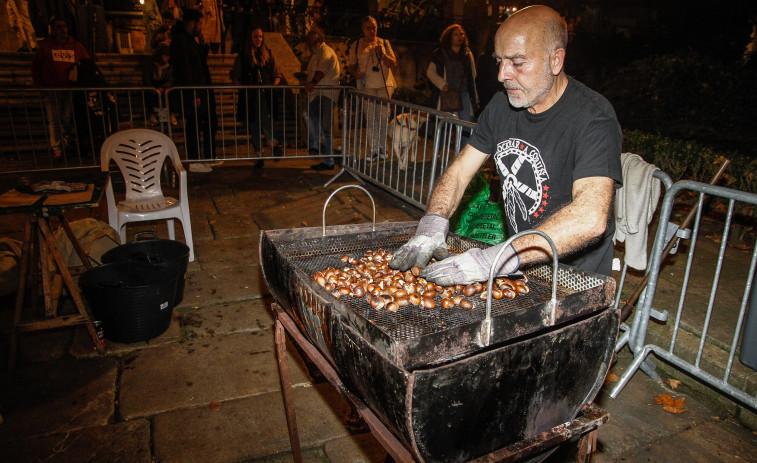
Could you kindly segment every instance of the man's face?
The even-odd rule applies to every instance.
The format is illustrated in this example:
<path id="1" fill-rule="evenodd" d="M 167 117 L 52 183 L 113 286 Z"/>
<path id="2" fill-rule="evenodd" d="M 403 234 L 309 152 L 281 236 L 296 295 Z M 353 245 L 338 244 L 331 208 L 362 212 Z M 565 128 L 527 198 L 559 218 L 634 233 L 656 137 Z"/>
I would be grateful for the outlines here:
<path id="1" fill-rule="evenodd" d="M 201 33 L 201 29 L 200 24 L 198 20 L 192 20 L 188 21 L 185 21 L 185 26 L 188 33 L 193 36 L 199 36 Z"/>
<path id="2" fill-rule="evenodd" d="M 171 29 L 173 26 L 173 19 L 171 18 L 163 18 L 163 24 L 167 29 Z"/>
<path id="3" fill-rule="evenodd" d="M 65 21 L 57 20 L 52 23 L 51 28 L 51 35 L 57 42 L 62 43 L 66 42 L 69 36 L 68 27 Z"/>
<path id="4" fill-rule="evenodd" d="M 318 46 L 319 42 L 318 38 L 316 34 L 307 34 L 306 37 L 306 41 L 308 48 L 312 50 Z"/>
<path id="5" fill-rule="evenodd" d="M 535 112 L 541 112 L 541 104 L 545 102 L 546 98 L 553 86 L 555 79 L 549 64 L 550 55 L 537 34 L 531 33 L 527 27 L 508 27 L 506 22 L 497 33 L 495 40 L 495 57 L 499 65 L 498 79 L 505 87 L 510 104 L 517 108 L 528 108 Z"/>

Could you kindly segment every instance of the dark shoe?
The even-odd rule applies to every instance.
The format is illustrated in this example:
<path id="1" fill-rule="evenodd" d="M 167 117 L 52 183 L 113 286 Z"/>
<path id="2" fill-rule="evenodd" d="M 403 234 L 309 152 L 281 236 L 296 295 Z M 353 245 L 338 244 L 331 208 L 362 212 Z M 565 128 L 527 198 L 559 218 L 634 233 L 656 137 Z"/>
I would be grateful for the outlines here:
<path id="1" fill-rule="evenodd" d="M 335 169 L 333 165 L 331 166 L 323 163 L 319 163 L 311 166 L 311 169 L 317 171 L 322 171 Z"/>
<path id="2" fill-rule="evenodd" d="M 275 157 L 279 157 L 283 156 L 283 151 L 281 147 L 279 146 L 277 146 L 273 148 L 273 154 Z M 276 159 L 275 158 L 274 162 L 278 162 L 280 160 Z"/>
<path id="3" fill-rule="evenodd" d="M 264 166 L 264 162 L 263 160 L 260 160 L 256 161 L 253 167 L 257 169 L 262 168 Z"/>

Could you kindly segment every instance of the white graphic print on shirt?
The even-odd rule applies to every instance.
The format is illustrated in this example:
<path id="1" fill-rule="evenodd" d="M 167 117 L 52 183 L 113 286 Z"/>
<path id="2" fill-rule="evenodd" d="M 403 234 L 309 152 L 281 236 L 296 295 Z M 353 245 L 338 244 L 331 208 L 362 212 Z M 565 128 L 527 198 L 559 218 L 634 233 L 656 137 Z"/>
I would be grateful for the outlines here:
<path id="1" fill-rule="evenodd" d="M 511 228 L 516 234 L 519 230 L 518 223 L 528 224 L 542 216 L 548 203 L 548 195 L 549 186 L 544 184 L 549 178 L 544 162 L 538 149 L 524 141 L 517 139 L 508 139 L 498 144 L 494 157 L 495 162 L 502 180 L 505 209 Z M 517 212 L 520 217 L 515 216 Z"/>
<path id="2" fill-rule="evenodd" d="M 52 52 L 52 58 L 54 62 L 62 62 L 75 63 L 75 51 L 71 49 L 72 50 L 66 49 L 53 49 Z"/>

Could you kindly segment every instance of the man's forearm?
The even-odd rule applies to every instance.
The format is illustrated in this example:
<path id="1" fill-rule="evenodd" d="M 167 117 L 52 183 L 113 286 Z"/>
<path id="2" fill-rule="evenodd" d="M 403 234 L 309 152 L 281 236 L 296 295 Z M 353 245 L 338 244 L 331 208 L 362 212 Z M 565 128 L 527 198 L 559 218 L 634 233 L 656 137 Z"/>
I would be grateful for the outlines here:
<path id="1" fill-rule="evenodd" d="M 436 185 L 432 193 L 426 213 L 439 215 L 449 218 L 455 211 L 464 193 L 467 186 L 486 159 L 488 155 L 477 150 L 469 145 L 467 145 L 445 172 Z"/>
<path id="2" fill-rule="evenodd" d="M 547 234 L 553 242 L 560 257 L 573 254 L 593 243 L 605 232 L 614 196 L 614 182 L 611 178 L 599 177 L 578 180 L 574 184 L 573 201 L 559 210 L 535 228 Z M 551 248 L 545 239 L 538 235 L 532 234 L 518 239 L 513 243 L 519 255 L 522 264 L 531 264 L 548 261 L 552 258 Z"/>

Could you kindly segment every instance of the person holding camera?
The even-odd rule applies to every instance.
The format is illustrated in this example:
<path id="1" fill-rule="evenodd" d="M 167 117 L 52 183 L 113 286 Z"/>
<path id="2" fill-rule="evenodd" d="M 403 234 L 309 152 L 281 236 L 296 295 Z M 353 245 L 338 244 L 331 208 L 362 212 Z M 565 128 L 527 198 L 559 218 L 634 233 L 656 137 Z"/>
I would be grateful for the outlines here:
<path id="1" fill-rule="evenodd" d="M 397 60 L 388 40 L 377 37 L 377 22 L 373 17 L 367 16 L 361 20 L 363 37 L 356 41 L 350 46 L 349 53 L 348 69 L 357 81 L 357 87 L 359 91 L 378 97 L 390 99 L 395 90 L 396 84 L 392 71 L 397 65 Z M 380 103 L 373 99 L 369 99 L 364 105 L 367 122 L 366 131 L 372 135 L 370 141 L 371 157 L 372 161 L 386 158 L 386 147 L 388 106 Z"/>

